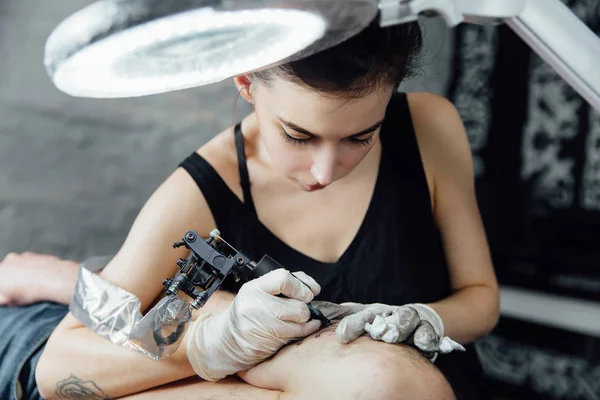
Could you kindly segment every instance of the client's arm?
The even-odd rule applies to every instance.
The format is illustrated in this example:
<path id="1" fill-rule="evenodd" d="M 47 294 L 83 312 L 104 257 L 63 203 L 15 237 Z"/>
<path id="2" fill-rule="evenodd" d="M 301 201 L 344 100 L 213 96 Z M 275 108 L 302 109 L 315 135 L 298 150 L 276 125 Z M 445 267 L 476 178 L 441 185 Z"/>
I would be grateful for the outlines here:
<path id="1" fill-rule="evenodd" d="M 71 300 L 78 273 L 78 265 L 75 261 L 64 260 L 52 255 L 25 252 L 21 254 L 9 253 L 0 263 L 0 305 L 19 306 L 25 306 L 36 302 L 47 301 L 67 305 Z"/>
<path id="2" fill-rule="evenodd" d="M 142 312 L 146 311 L 162 292 L 162 280 L 174 274 L 177 269 L 176 262 L 178 258 L 186 256 L 184 248 L 172 249 L 170 243 L 181 240 L 181 236 L 189 229 L 194 229 L 202 235 L 207 235 L 214 223 L 206 202 L 190 176 L 180 168 L 155 192 L 137 218 L 122 248 L 100 274 L 105 279 L 136 295 L 142 303 Z M 36 379 L 41 395 L 47 399 L 56 398 L 56 388 L 73 377 L 81 381 L 87 381 L 107 396 L 116 397 L 134 393 L 194 375 L 185 352 L 185 345 L 181 346 L 178 351 L 166 360 L 158 362 L 111 343 L 89 330 L 69 313 L 54 331 L 36 368 Z"/>

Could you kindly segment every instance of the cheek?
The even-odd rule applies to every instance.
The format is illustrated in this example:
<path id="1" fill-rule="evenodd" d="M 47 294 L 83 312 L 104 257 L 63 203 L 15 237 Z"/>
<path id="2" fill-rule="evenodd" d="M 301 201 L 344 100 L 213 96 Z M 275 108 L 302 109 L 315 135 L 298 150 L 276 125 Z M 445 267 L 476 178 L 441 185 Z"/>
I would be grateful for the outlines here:
<path id="1" fill-rule="evenodd" d="M 349 146 L 342 151 L 339 160 L 339 164 L 340 172 L 345 175 L 354 169 L 365 157 L 369 152 L 371 148 L 359 148 Z"/>
<path id="2" fill-rule="evenodd" d="M 310 169 L 312 163 L 308 147 L 296 147 L 289 144 L 280 138 L 277 137 L 265 139 L 265 145 L 272 163 L 273 167 L 281 172 L 285 175 L 289 175 L 295 173 L 305 171 Z"/>

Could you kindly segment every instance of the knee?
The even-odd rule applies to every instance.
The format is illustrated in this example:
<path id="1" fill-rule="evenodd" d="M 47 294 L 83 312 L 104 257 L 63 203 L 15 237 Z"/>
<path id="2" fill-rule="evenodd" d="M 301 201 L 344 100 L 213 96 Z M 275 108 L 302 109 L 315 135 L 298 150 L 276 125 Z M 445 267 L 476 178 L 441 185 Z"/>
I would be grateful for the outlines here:
<path id="1" fill-rule="evenodd" d="M 357 393 L 369 394 L 364 398 L 397 400 L 414 399 L 449 400 L 456 399 L 452 389 L 444 376 L 437 368 L 414 349 L 405 345 L 384 345 L 378 342 L 379 346 L 376 351 L 361 353 L 359 359 L 354 360 L 363 378 L 355 389 Z"/>

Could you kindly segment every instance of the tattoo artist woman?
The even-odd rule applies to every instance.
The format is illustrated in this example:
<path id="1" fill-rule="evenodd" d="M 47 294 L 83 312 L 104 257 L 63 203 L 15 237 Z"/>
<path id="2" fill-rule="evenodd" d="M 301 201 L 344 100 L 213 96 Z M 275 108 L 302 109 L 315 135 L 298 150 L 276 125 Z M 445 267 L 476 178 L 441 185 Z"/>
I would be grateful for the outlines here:
<path id="1" fill-rule="evenodd" d="M 498 289 L 475 197 L 471 153 L 463 125 L 455 108 L 445 99 L 429 93 L 396 93 L 400 83 L 412 70 L 422 43 L 419 25 L 415 23 L 381 29 L 375 23 L 355 37 L 331 49 L 291 64 L 235 78 L 235 84 L 244 100 L 255 108 L 239 125 L 226 130 L 188 157 L 151 197 L 141 211 L 120 251 L 100 273 L 104 278 L 139 296 L 144 310 L 150 308 L 162 291 L 161 281 L 176 272 L 175 261 L 185 253 L 168 246 L 190 228 L 206 236 L 216 226 L 233 246 L 258 259 L 267 253 L 291 271 L 303 271 L 313 290 L 294 286 L 289 274 L 274 274 L 259 284 L 242 288 L 224 312 L 202 315 L 187 331 L 187 356 L 195 372 L 205 379 L 216 379 L 244 370 L 273 355 L 293 337 L 304 337 L 319 329 L 318 321 L 307 322 L 308 314 L 302 303 L 311 299 L 396 306 L 412 303 L 427 304 L 421 317 L 443 328 L 443 334 L 466 346 L 468 351 L 439 356 L 435 363 L 463 399 L 472 392 L 480 370 L 472 342 L 491 331 L 499 316 Z M 134 375 L 139 357 L 96 336 L 68 314 L 54 331 L 37 366 L 37 380 L 42 396 L 52 396 L 58 382 L 73 374 L 91 377 L 111 396 L 122 396 L 183 378 L 176 356 Z M 273 297 L 281 290 L 293 299 Z"/>

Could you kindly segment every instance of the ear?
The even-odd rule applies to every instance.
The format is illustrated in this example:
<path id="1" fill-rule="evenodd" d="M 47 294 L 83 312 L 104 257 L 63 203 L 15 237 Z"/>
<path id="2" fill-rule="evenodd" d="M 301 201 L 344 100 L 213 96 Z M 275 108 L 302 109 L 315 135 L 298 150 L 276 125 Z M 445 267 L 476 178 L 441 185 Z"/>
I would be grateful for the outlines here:
<path id="1" fill-rule="evenodd" d="M 248 75 L 241 75 L 233 78 L 237 89 L 241 96 L 250 104 L 255 104 L 251 93 L 250 88 L 252 81 Z"/>

